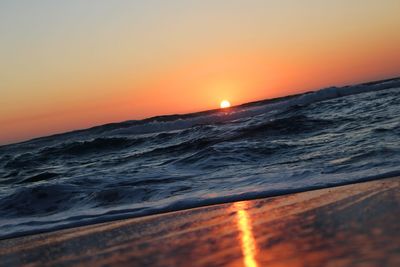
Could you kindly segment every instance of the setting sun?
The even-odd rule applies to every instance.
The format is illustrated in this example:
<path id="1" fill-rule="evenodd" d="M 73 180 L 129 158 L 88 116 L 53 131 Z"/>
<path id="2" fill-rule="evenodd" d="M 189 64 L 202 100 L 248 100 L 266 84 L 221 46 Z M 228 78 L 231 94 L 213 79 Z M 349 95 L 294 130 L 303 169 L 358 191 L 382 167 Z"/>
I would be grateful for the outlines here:
<path id="1" fill-rule="evenodd" d="M 220 107 L 221 108 L 229 108 L 231 105 L 229 101 L 227 100 L 223 100 L 222 102 L 221 100 Z"/>

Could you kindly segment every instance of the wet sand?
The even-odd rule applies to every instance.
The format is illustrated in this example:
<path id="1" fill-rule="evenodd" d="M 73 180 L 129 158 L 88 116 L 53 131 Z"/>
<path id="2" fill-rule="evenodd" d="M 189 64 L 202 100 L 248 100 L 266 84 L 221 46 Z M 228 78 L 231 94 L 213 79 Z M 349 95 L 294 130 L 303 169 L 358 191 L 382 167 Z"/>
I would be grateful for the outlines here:
<path id="1" fill-rule="evenodd" d="M 400 266 L 400 177 L 263 199 L 217 205 L 139 218 L 129 219 L 22 237 L 0 241 L 0 266 L 18 266 L 22 265 L 37 266 L 221 266 Z"/>

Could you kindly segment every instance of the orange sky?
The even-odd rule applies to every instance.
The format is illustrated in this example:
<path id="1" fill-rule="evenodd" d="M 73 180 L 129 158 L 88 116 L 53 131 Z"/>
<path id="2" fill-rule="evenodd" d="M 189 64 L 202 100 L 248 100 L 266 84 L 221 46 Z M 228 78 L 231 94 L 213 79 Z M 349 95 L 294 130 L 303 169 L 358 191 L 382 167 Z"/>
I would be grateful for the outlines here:
<path id="1" fill-rule="evenodd" d="M 342 85 L 396 76 L 400 76 L 400 26 L 400 1 L 331 1 L 280 1 L 276 3 L 255 0 L 195 1 L 161 1 L 152 0 L 139 3 L 135 1 L 67 1 L 61 4 L 46 0 L 40 3 L 5 1 L 0 2 L 0 32 L 2 39 L 0 46 L 0 144 L 106 123 L 164 114 L 192 112 L 219 107 L 219 100 L 228 99 L 234 104 L 306 91 L 332 85 Z"/>

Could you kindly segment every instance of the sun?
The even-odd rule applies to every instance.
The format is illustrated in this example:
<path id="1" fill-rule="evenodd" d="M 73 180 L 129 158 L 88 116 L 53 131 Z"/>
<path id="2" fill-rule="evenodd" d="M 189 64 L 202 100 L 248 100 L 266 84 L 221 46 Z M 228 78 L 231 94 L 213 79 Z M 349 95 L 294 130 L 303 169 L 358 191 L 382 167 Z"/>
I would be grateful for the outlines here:
<path id="1" fill-rule="evenodd" d="M 220 104 L 220 108 L 224 109 L 225 108 L 229 108 L 231 105 L 229 101 L 227 100 L 222 100 Z"/>

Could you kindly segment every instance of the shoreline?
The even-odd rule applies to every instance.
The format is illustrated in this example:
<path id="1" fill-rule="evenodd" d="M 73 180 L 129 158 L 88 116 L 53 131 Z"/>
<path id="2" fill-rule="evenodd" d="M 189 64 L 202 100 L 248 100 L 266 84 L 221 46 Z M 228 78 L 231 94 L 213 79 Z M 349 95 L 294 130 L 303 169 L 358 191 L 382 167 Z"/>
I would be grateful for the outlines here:
<path id="1" fill-rule="evenodd" d="M 396 171 L 359 178 L 355 180 L 338 182 L 325 185 L 315 185 L 304 188 L 289 189 L 284 191 L 280 190 L 273 192 L 251 192 L 243 194 L 207 199 L 195 202 L 186 202 L 188 203 L 179 202 L 167 207 L 156 208 L 140 213 L 140 212 L 132 214 L 129 209 L 125 210 L 120 213 L 103 214 L 95 217 L 73 223 L 68 223 L 51 227 L 43 230 L 29 230 L 17 233 L 6 234 L 0 237 L 0 241 L 10 239 L 33 235 L 42 234 L 81 227 L 129 219 L 145 218 L 151 216 L 168 214 L 168 213 L 219 205 L 228 204 L 241 201 L 250 201 L 268 198 L 284 196 L 294 194 L 314 191 L 355 184 L 385 179 L 389 179 L 395 177 L 400 177 L 400 173 Z"/>
<path id="2" fill-rule="evenodd" d="M 319 266 L 334 262 L 336 266 L 356 265 L 358 261 L 375 266 L 391 266 L 400 263 L 400 233 L 396 215 L 400 209 L 400 177 L 394 177 L 272 197 L 220 204 L 146 216 L 112 221 L 65 229 L 51 232 L 0 240 L 0 266 L 39 266 L 100 265 L 107 264 L 119 266 L 132 265 L 142 266 L 147 265 L 157 266 L 168 265 L 183 266 L 189 264 L 193 266 L 221 265 L 238 266 L 255 266 L 289 264 L 295 266 Z"/>

